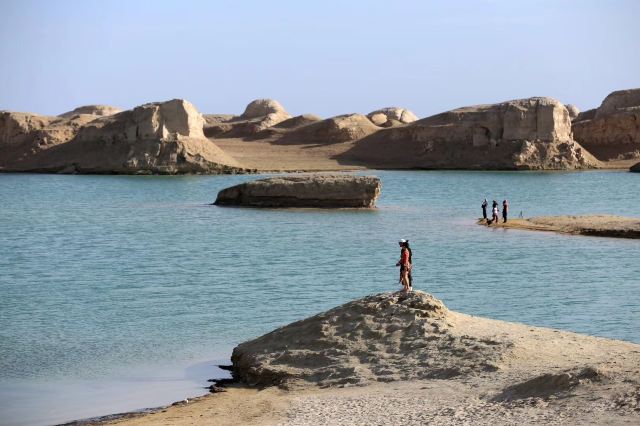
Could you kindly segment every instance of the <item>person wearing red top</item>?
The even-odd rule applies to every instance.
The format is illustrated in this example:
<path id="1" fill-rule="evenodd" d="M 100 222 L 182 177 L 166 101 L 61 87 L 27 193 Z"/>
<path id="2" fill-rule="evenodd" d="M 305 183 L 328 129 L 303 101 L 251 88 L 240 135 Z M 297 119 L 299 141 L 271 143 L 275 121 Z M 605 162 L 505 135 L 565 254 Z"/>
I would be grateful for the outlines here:
<path id="1" fill-rule="evenodd" d="M 410 272 L 411 268 L 411 254 L 409 249 L 407 240 L 402 239 L 398 242 L 401 248 L 401 256 L 400 261 L 397 262 L 396 266 L 400 266 L 400 281 L 403 286 L 403 291 L 407 292 L 411 291 L 411 285 L 409 277 Z"/>

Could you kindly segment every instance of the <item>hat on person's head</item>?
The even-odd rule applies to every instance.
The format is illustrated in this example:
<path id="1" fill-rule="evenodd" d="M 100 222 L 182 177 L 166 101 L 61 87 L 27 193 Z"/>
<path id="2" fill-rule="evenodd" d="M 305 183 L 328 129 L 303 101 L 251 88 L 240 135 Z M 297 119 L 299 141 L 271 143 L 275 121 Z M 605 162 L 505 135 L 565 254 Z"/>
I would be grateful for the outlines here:
<path id="1" fill-rule="evenodd" d="M 399 243 L 405 243 L 408 241 L 405 239 L 401 239 L 400 238 Z"/>

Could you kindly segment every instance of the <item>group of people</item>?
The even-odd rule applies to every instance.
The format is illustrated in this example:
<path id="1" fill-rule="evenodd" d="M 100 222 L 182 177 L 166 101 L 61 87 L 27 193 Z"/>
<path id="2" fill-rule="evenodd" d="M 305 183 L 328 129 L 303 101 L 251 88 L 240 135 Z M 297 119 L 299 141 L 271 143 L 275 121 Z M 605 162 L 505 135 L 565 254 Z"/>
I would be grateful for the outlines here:
<path id="1" fill-rule="evenodd" d="M 401 249 L 401 254 L 399 262 L 395 265 L 400 267 L 400 277 L 399 281 L 403 288 L 402 292 L 408 292 L 412 291 L 412 251 L 409 245 L 409 241 L 404 239 L 399 240 L 399 245 Z"/>
<path id="2" fill-rule="evenodd" d="M 488 203 L 486 197 L 481 205 L 483 213 L 483 219 L 490 225 L 495 222 L 495 223 L 499 223 L 499 213 L 498 204 L 494 199 L 492 205 L 492 218 L 488 219 L 487 211 Z M 502 211 L 503 223 L 507 222 L 509 206 L 508 200 L 504 199 L 502 205 Z"/>

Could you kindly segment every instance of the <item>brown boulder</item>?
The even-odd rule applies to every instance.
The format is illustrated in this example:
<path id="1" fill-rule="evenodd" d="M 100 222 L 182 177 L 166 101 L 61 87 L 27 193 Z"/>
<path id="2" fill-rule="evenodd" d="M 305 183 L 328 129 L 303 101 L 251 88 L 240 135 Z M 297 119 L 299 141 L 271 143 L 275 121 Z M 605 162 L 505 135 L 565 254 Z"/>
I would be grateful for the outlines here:
<path id="1" fill-rule="evenodd" d="M 338 143 L 352 141 L 362 138 L 376 132 L 381 129 L 371 122 L 366 116 L 359 114 L 348 114 L 330 118 L 301 127 L 293 130 L 280 139 L 278 143 L 297 144 L 325 144 Z"/>
<path id="2" fill-rule="evenodd" d="M 400 123 L 412 123 L 418 119 L 416 115 L 408 109 L 396 107 L 387 107 L 372 112 L 366 115 L 372 122 L 378 126 L 385 127 L 390 127 L 395 124 Z"/>
<path id="3" fill-rule="evenodd" d="M 577 141 L 601 160 L 623 159 L 634 158 L 640 155 L 640 88 L 613 92 L 605 98 L 599 108 L 592 114 L 579 117 L 573 124 L 573 132 L 575 140 Z"/>
<path id="4" fill-rule="evenodd" d="M 205 119 L 204 132 L 207 137 L 228 138 L 252 137 L 264 130 L 291 118 L 291 116 L 282 106 L 279 102 L 269 99 L 259 99 L 253 101 L 247 105 L 243 114 L 239 116 L 227 115 L 204 115 Z"/>
<path id="5" fill-rule="evenodd" d="M 357 142 L 355 147 L 343 154 L 340 158 L 373 167 L 410 168 L 517 169 L 568 169 L 598 167 L 598 161 L 572 139 L 569 113 L 562 103 L 550 98 L 530 98 L 489 105 L 465 107 L 426 118 L 404 126 L 382 130 Z"/>
<path id="6" fill-rule="evenodd" d="M 375 203 L 380 193 L 380 181 L 377 177 L 367 176 L 339 175 L 304 175 L 277 177 L 248 182 L 228 188 L 220 191 L 214 204 L 253 207 L 268 207 L 272 208 L 291 207 L 336 208 L 370 208 L 375 207 Z"/>

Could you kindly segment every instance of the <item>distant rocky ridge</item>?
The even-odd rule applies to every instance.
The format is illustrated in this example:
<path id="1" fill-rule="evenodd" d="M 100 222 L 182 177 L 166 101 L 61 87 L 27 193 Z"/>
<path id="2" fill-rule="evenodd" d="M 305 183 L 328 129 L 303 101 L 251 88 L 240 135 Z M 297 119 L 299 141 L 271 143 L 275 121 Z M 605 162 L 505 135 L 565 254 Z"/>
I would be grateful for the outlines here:
<path id="1" fill-rule="evenodd" d="M 538 97 L 460 108 L 418 120 L 413 112 L 401 107 L 380 108 L 367 114 L 345 114 L 323 119 L 310 113 L 292 117 L 279 102 L 271 99 L 258 99 L 249 103 L 242 114 L 200 114 L 188 101 L 178 100 L 146 104 L 127 111 L 104 105 L 83 106 L 55 117 L 4 111 L 0 112 L 0 171 L 23 171 L 87 173 L 237 173 L 252 170 L 332 170 L 347 168 L 557 170 L 598 168 L 605 166 L 599 161 L 624 160 L 627 168 L 633 158 L 640 158 L 640 88 L 611 93 L 598 109 L 581 112 L 573 105 L 564 105 L 552 98 Z M 278 158 L 286 158 L 286 168 L 282 167 Z M 323 165 L 314 169 L 314 161 L 319 161 Z"/>
<path id="2" fill-rule="evenodd" d="M 247 182 L 220 191 L 214 204 L 253 207 L 285 208 L 296 207 L 327 208 L 373 208 L 382 188 L 378 177 L 370 176 L 340 175 L 303 175 L 301 176 L 287 176 L 270 178 Z"/>
<path id="3" fill-rule="evenodd" d="M 577 141 L 601 160 L 640 158 L 640 89 L 630 89 L 613 92 L 606 97 L 598 109 L 582 112 L 574 121 L 572 126 L 575 139 Z"/>
<path id="4" fill-rule="evenodd" d="M 570 115 L 564 105 L 551 98 L 529 98 L 488 105 L 481 105 L 461 108 L 416 121 L 402 127 L 385 129 L 362 139 L 340 158 L 364 163 L 374 167 L 403 168 L 502 169 L 526 170 L 531 169 L 568 169 L 595 168 L 599 166 L 599 161 L 572 139 Z"/>

